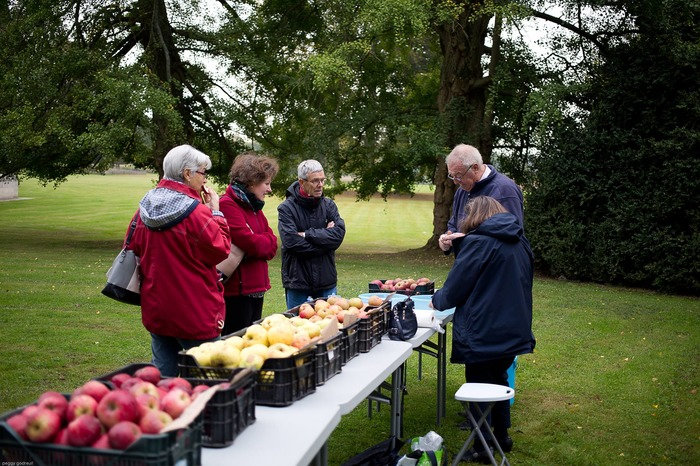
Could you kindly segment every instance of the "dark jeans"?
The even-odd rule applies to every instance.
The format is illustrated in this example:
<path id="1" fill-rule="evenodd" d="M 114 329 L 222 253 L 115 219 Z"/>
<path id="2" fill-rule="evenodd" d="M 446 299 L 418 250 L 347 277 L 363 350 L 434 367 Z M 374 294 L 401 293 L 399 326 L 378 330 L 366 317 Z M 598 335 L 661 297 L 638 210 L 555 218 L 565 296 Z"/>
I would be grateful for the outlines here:
<path id="1" fill-rule="evenodd" d="M 246 296 L 225 296 L 226 312 L 226 317 L 224 326 L 221 335 L 225 336 L 249 326 L 255 321 L 261 319 L 264 297 L 257 298 Z"/>
<path id="2" fill-rule="evenodd" d="M 479 363 L 465 364 L 465 375 L 467 383 L 487 383 L 508 386 L 508 380 L 507 371 L 514 361 L 514 357 L 508 357 Z M 511 426 L 510 415 L 510 400 L 495 402 L 488 420 L 495 433 L 497 438 L 501 438 L 507 434 L 507 429 Z M 478 421 L 480 417 L 474 406 L 470 402 L 470 410 L 475 419 Z M 488 403 L 478 403 L 482 413 L 486 408 Z M 482 428 L 482 433 L 487 440 L 490 438 L 483 425 Z M 480 443 L 476 442 L 475 447 L 481 447 Z"/>
<path id="3" fill-rule="evenodd" d="M 189 340 L 166 336 L 162 336 L 151 333 L 152 363 L 160 370 L 162 377 L 175 377 L 179 375 L 179 370 L 177 362 L 177 356 L 178 352 L 192 348 L 206 342 L 219 340 L 219 337 L 207 340 Z"/>

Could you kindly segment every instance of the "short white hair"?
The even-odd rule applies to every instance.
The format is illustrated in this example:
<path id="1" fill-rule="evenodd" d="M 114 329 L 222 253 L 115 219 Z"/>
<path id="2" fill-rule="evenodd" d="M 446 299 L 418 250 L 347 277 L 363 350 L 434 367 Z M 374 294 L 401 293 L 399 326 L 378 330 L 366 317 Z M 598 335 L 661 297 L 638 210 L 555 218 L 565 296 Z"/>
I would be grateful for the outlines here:
<path id="1" fill-rule="evenodd" d="M 308 175 L 311 173 L 323 171 L 323 167 L 318 161 L 311 159 L 300 162 L 299 166 L 297 171 L 299 179 L 306 180 L 308 179 Z"/>
<path id="2" fill-rule="evenodd" d="M 466 167 L 470 167 L 475 164 L 480 166 L 483 165 L 483 160 L 481 155 L 477 148 L 473 146 L 465 144 L 460 144 L 454 147 L 454 148 L 446 158 L 444 162 L 448 163 L 454 161 L 462 163 Z"/>
<path id="3" fill-rule="evenodd" d="M 165 157 L 163 161 L 163 165 L 164 177 L 173 180 L 180 181 L 184 181 L 184 170 L 188 169 L 193 172 L 199 170 L 203 165 L 206 170 L 211 169 L 212 163 L 209 156 L 189 145 L 180 145 L 170 150 Z"/>

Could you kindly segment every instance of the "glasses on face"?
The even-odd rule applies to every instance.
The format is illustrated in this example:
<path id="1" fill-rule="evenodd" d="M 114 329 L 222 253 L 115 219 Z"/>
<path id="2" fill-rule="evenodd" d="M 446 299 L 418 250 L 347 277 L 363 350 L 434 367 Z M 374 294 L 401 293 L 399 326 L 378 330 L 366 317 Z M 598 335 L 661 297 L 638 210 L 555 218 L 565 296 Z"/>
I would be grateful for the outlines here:
<path id="1" fill-rule="evenodd" d="M 458 174 L 458 175 L 448 173 L 447 177 L 451 180 L 454 181 L 461 182 L 467 174 L 471 168 L 471 167 L 472 166 L 468 167 L 466 172 L 462 174 Z"/>
<path id="2" fill-rule="evenodd" d="M 309 179 L 305 180 L 305 181 L 315 186 L 324 185 L 326 181 L 326 178 L 318 178 L 320 179 L 308 180 Z"/>
<path id="3" fill-rule="evenodd" d="M 208 176 L 207 172 L 205 171 L 196 171 L 194 172 L 199 174 L 206 179 Z"/>

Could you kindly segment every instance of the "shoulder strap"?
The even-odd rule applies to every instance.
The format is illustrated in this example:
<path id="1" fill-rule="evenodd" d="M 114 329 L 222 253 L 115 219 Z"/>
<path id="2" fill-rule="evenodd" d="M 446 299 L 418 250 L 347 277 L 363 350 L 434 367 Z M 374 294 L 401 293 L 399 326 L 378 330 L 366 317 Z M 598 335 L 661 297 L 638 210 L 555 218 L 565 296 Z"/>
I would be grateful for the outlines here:
<path id="1" fill-rule="evenodd" d="M 139 213 L 138 209 L 137 211 L 132 219 L 132 221 L 130 227 L 124 246 L 126 248 L 129 244 L 136 227 L 137 222 L 137 218 L 139 214 Z"/>

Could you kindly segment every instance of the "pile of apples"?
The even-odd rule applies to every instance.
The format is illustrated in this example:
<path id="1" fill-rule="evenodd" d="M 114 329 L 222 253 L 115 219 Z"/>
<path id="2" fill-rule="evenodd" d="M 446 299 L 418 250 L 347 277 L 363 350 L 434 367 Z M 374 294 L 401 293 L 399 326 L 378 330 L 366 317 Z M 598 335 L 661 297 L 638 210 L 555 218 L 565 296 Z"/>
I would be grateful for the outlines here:
<path id="1" fill-rule="evenodd" d="M 325 300 L 319 299 L 312 305 L 309 303 L 303 303 L 299 308 L 299 316 L 303 319 L 307 319 L 311 322 L 320 322 L 329 317 L 335 316 L 341 327 L 344 322 L 346 315 L 353 315 L 360 319 L 367 318 L 366 310 L 366 306 L 359 297 L 347 299 L 340 296 L 330 296 Z"/>
<path id="2" fill-rule="evenodd" d="M 389 279 L 383 282 L 377 279 L 369 283 L 379 286 L 381 291 L 412 291 L 421 285 L 426 285 L 432 282 L 431 280 L 425 277 L 423 277 L 417 280 L 411 278 L 401 279 L 403 278 Z"/>
<path id="3" fill-rule="evenodd" d="M 330 319 L 317 324 L 298 318 L 289 318 L 282 314 L 273 314 L 264 318 L 260 323 L 247 327 L 243 336 L 233 336 L 214 342 L 208 342 L 188 350 L 187 354 L 192 355 L 201 367 L 221 367 L 231 369 L 239 367 L 244 367 L 259 370 L 268 358 L 285 358 L 293 355 L 310 343 L 311 339 L 319 336 L 322 329 L 329 324 Z"/>
<path id="4" fill-rule="evenodd" d="M 144 366 L 131 375 L 124 373 L 115 374 L 111 379 L 114 389 L 96 380 L 89 381 L 76 389 L 69 398 L 55 391 L 47 391 L 40 396 L 37 403 L 26 407 L 22 412 L 7 419 L 8 425 L 23 439 L 33 442 L 94 448 L 124 450 L 140 438 L 142 434 L 157 434 L 168 424 L 181 415 L 197 394 L 209 388 L 205 385 L 191 386 L 190 382 L 182 378 L 162 378 L 159 370 L 153 366 Z"/>

